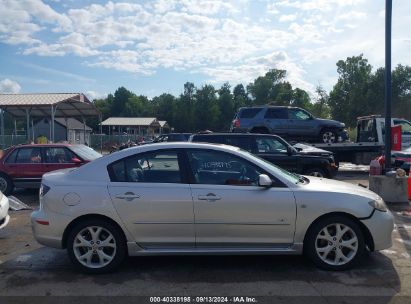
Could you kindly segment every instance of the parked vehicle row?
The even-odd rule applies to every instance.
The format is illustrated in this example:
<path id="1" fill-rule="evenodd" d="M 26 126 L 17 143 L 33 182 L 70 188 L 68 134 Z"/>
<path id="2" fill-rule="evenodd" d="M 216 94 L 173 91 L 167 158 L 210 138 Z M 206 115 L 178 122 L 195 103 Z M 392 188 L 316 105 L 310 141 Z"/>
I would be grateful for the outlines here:
<path id="1" fill-rule="evenodd" d="M 82 270 L 93 274 L 115 270 L 127 255 L 198 254 L 305 254 L 319 267 L 331 270 L 343 270 L 351 267 L 359 261 L 366 250 L 374 251 L 390 247 L 393 227 L 393 217 L 380 197 L 367 189 L 341 182 L 313 177 L 305 177 L 290 173 L 239 148 L 222 145 L 193 143 L 161 143 L 131 148 L 100 158 L 73 170 L 63 170 L 47 173 L 43 177 L 40 193 L 40 209 L 32 212 L 32 224 L 35 237 L 43 245 L 58 248 L 66 248 L 73 263 Z"/>

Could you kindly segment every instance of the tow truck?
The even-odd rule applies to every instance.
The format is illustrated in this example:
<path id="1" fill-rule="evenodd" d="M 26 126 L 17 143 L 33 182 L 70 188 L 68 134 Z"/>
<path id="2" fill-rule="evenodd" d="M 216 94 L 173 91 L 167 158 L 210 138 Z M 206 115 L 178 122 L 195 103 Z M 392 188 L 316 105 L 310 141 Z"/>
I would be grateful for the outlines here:
<path id="1" fill-rule="evenodd" d="M 385 129 L 385 119 L 379 115 L 369 115 L 371 116 L 357 117 L 356 138 L 355 142 L 350 141 L 337 143 L 316 143 L 318 144 L 309 143 L 309 145 L 329 151 L 334 153 L 334 157 L 337 164 L 340 162 L 348 162 L 359 165 L 361 164 L 368 165 L 370 161 L 378 156 L 382 155 L 384 147 Z M 401 130 L 402 150 L 411 147 L 411 124 L 408 120 L 400 118 L 391 118 L 391 126 L 401 125 Z"/>

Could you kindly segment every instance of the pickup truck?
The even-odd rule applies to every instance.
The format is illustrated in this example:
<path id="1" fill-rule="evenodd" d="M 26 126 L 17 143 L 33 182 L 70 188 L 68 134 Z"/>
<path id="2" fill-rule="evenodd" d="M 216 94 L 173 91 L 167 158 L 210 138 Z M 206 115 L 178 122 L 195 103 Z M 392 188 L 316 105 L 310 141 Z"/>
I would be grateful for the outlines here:
<path id="1" fill-rule="evenodd" d="M 336 175 L 338 168 L 335 163 L 332 153 L 330 152 L 307 146 L 301 145 L 293 147 L 287 142 L 279 136 L 266 134 L 222 133 L 212 133 L 208 134 L 192 134 L 189 141 L 194 142 L 204 142 L 211 143 L 226 144 L 239 147 L 252 153 L 288 171 L 300 174 L 331 178 Z"/>

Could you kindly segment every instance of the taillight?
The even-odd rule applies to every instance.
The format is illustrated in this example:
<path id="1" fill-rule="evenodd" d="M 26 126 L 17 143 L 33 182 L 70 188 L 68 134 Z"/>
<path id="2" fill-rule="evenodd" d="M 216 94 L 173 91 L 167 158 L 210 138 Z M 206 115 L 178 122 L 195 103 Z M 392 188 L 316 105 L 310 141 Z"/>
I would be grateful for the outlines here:
<path id="1" fill-rule="evenodd" d="M 240 126 L 240 120 L 238 119 L 236 119 L 232 121 L 233 125 L 235 128 L 239 128 Z"/>

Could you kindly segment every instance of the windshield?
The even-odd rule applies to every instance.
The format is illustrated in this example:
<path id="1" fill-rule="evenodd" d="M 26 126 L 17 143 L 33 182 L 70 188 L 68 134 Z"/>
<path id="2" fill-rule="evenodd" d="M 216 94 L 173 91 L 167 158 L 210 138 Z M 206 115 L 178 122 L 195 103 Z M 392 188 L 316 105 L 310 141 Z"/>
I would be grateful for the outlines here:
<path id="1" fill-rule="evenodd" d="M 70 146 L 70 149 L 84 160 L 92 161 L 93 160 L 102 157 L 102 155 L 91 148 L 87 146 L 83 145 L 76 145 L 74 146 Z"/>
<path id="2" fill-rule="evenodd" d="M 302 181 L 301 176 L 294 173 L 289 172 L 275 165 L 268 161 L 249 152 L 244 150 L 240 149 L 241 152 L 248 155 L 255 159 L 255 160 L 258 164 L 268 166 L 271 171 L 278 177 L 280 176 L 281 177 L 293 183 L 297 183 Z"/>

